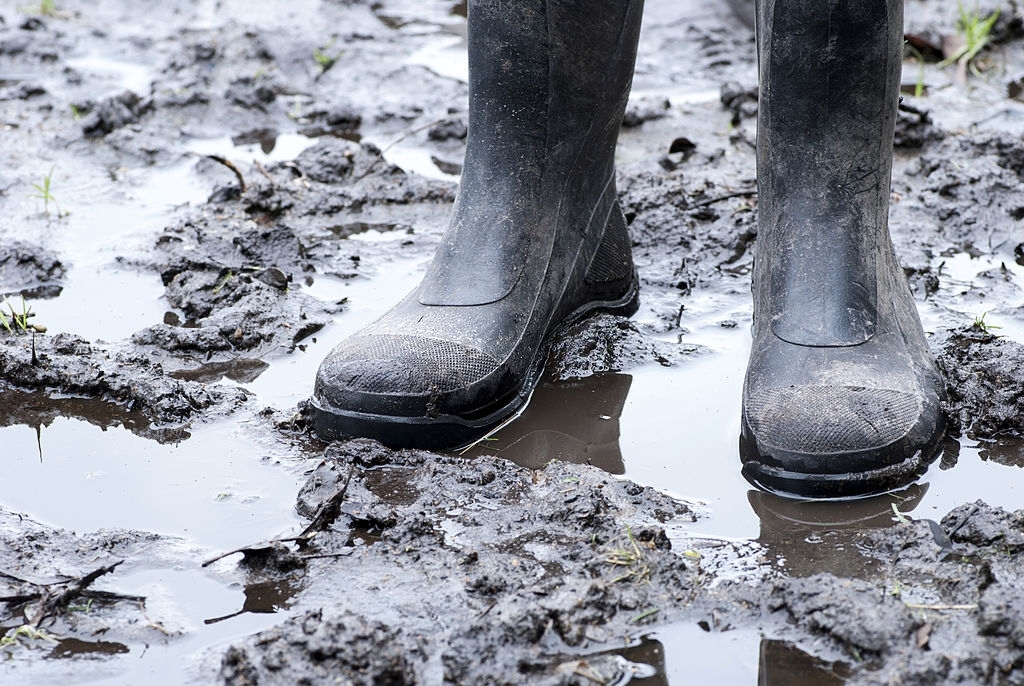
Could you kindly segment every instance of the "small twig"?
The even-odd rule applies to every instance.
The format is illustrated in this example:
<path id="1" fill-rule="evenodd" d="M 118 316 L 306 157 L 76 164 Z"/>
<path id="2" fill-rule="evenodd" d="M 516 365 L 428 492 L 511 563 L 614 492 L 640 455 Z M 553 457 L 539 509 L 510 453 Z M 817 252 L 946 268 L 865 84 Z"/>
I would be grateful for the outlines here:
<path id="1" fill-rule="evenodd" d="M 490 613 L 499 602 L 495 600 L 486 608 L 477 615 L 476 619 L 480 619 L 484 617 Z"/>
<path id="2" fill-rule="evenodd" d="M 354 551 L 354 548 L 349 548 L 340 552 L 334 553 L 314 554 L 301 556 L 301 560 L 320 559 L 331 558 L 346 557 L 352 555 Z"/>
<path id="3" fill-rule="evenodd" d="M 275 545 L 281 543 L 304 542 L 308 539 L 300 534 L 299 536 L 286 537 L 271 539 L 262 543 L 253 544 L 237 548 L 220 554 L 203 562 L 200 567 L 206 567 L 225 558 L 238 553 L 247 554 L 271 549 Z"/>
<path id="4" fill-rule="evenodd" d="M 121 560 L 107 566 L 101 567 L 77 579 L 42 584 L 22 579 L 0 571 L 0 576 L 6 579 L 31 586 L 40 590 L 36 592 L 0 597 L 0 602 L 15 606 L 38 601 L 39 607 L 34 617 L 27 622 L 28 626 L 37 627 L 48 618 L 52 618 L 67 610 L 71 602 L 77 598 L 86 598 L 110 602 L 125 600 L 144 603 L 146 597 L 124 595 L 111 592 L 90 590 L 88 588 L 96 579 L 114 570 L 125 561 Z"/>
<path id="5" fill-rule="evenodd" d="M 978 610 L 978 604 L 966 604 L 962 605 L 948 604 L 930 604 L 908 603 L 904 603 L 906 607 L 911 609 L 934 610 Z"/>
<path id="6" fill-rule="evenodd" d="M 259 172 L 270 182 L 272 186 L 276 187 L 276 183 L 270 175 L 264 166 L 259 160 L 253 159 L 253 163 L 256 167 Z"/>
<path id="7" fill-rule="evenodd" d="M 83 593 L 96 579 L 113 571 L 125 561 L 120 560 L 110 565 L 99 568 L 89 573 L 72 583 L 62 592 L 52 600 L 44 603 L 44 607 L 48 605 L 52 614 L 66 609 L 70 602 Z"/>
<path id="8" fill-rule="evenodd" d="M 225 157 L 218 155 L 211 154 L 206 156 L 230 169 L 234 173 L 238 180 L 241 192 L 245 193 L 247 189 L 247 186 L 242 173 L 234 163 Z"/>
<path id="9" fill-rule="evenodd" d="M 907 103 L 901 99 L 898 105 L 898 110 L 901 111 L 918 116 L 922 122 L 930 122 L 929 112 Z"/>
<path id="10" fill-rule="evenodd" d="M 341 504 L 345 497 L 356 468 L 353 464 L 341 489 L 325 502 L 321 504 L 311 523 L 299 534 L 298 539 L 307 540 L 313 537 L 316 533 L 325 529 L 341 514 Z"/>
<path id="11" fill-rule="evenodd" d="M 144 596 L 123 594 L 115 592 L 91 590 L 85 590 L 79 596 L 83 598 L 109 602 L 122 601 L 144 603 L 147 598 Z"/>
<path id="12" fill-rule="evenodd" d="M 373 160 L 363 173 L 353 179 L 353 181 L 357 181 L 361 180 L 370 174 L 376 167 L 379 162 L 384 159 L 384 154 L 401 142 L 410 136 L 420 132 L 428 128 L 444 121 L 444 119 L 437 119 L 417 127 L 414 127 L 404 132 L 381 149 L 379 157 Z"/>
<path id="13" fill-rule="evenodd" d="M 708 199 L 695 203 L 686 209 L 691 209 L 705 207 L 719 202 L 738 197 L 749 197 L 757 195 L 757 189 L 750 189 L 752 190 L 740 191 Z"/>
<path id="14" fill-rule="evenodd" d="M 345 497 L 356 468 L 353 464 L 345 481 L 341 488 L 327 500 L 322 503 L 310 524 L 299 534 L 295 536 L 272 539 L 264 543 L 245 546 L 223 553 L 203 562 L 200 567 L 206 567 L 229 556 L 239 553 L 245 554 L 268 549 L 279 543 L 295 543 L 302 544 L 308 542 L 319 532 L 327 528 L 341 513 L 340 506 Z"/>
<path id="15" fill-rule="evenodd" d="M 18 583 L 30 585 L 35 586 L 40 586 L 42 585 L 10 574 L 2 571 L 0 571 L 0 578 L 6 579 Z"/>

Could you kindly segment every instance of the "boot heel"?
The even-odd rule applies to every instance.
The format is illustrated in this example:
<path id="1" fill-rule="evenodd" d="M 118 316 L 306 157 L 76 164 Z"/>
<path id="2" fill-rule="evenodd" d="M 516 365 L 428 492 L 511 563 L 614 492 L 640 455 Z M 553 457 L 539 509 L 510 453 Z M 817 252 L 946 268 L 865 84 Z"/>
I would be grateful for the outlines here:
<path id="1" fill-rule="evenodd" d="M 584 276 L 582 301 L 586 303 L 577 310 L 578 317 L 593 311 L 603 311 L 622 316 L 630 316 L 637 311 L 639 284 L 633 260 L 631 243 L 627 232 L 625 218 L 616 200 L 607 221 L 602 241 Z"/>

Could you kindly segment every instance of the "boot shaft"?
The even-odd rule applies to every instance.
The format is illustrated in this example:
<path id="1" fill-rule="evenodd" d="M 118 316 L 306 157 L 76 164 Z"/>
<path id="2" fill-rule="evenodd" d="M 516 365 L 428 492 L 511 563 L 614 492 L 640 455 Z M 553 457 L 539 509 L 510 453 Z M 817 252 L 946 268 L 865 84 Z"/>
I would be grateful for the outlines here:
<path id="1" fill-rule="evenodd" d="M 757 16 L 760 99 L 758 126 L 759 228 L 758 318 L 770 322 L 776 336 L 795 344 L 825 346 L 857 345 L 874 335 L 877 310 L 879 264 L 892 256 L 887 224 L 893 138 L 901 70 L 902 30 L 902 0 L 759 0 Z"/>
<path id="2" fill-rule="evenodd" d="M 468 7 L 469 77 L 469 135 L 460 189 L 446 235 L 420 289 L 420 303 L 435 305 L 481 305 L 501 300 L 514 289 L 527 268 L 532 269 L 562 249 L 554 234 L 570 230 L 580 236 L 593 229 L 603 230 L 609 209 L 601 199 L 614 182 L 614 150 L 632 79 L 643 0 L 471 0 Z M 559 257 L 550 263 L 558 270 L 573 261 Z"/>
<path id="3" fill-rule="evenodd" d="M 545 157 L 560 149 L 578 147 L 588 136 L 592 146 L 595 126 L 602 134 L 602 154 L 613 148 L 630 89 L 643 4 L 642 0 L 471 0 L 468 5 L 469 101 L 469 139 L 466 165 L 472 172 L 478 160 L 486 170 L 508 165 L 510 150 L 532 158 L 536 164 L 544 165 Z"/>

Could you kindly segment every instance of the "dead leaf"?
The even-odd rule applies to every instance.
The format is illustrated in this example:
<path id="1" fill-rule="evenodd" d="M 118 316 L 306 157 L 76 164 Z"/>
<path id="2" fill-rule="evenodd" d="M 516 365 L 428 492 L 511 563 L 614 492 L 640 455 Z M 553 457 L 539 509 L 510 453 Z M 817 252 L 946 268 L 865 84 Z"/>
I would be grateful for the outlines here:
<path id="1" fill-rule="evenodd" d="M 926 623 L 917 629 L 916 634 L 916 644 L 919 649 L 927 649 L 928 647 L 933 626 L 931 623 Z"/>

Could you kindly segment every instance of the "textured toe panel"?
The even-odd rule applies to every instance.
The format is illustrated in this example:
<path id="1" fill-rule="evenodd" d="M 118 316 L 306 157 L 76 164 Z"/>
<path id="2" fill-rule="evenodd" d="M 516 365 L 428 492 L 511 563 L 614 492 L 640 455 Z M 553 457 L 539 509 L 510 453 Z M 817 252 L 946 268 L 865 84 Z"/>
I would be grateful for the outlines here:
<path id="1" fill-rule="evenodd" d="M 813 455 L 866 450 L 886 446 L 906 435 L 917 420 L 922 410 L 920 398 L 914 394 L 888 389 L 841 386 L 808 386 L 761 389 L 750 394 L 746 405 L 747 421 L 758 441 L 790 451 Z"/>
<path id="2" fill-rule="evenodd" d="M 422 395 L 465 388 L 491 373 L 498 367 L 498 362 L 491 356 L 475 348 L 444 340 L 417 336 L 382 334 L 354 335 L 335 349 L 321 373 L 331 377 L 330 386 L 343 390 L 375 394 L 402 395 Z"/>

